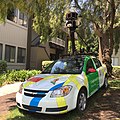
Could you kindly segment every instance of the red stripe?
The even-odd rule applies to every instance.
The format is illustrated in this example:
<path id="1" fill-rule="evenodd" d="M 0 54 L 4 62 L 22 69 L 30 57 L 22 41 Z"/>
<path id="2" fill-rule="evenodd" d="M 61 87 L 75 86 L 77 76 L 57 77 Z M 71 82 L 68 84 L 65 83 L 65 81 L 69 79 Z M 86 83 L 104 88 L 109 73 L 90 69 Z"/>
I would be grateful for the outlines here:
<path id="1" fill-rule="evenodd" d="M 43 78 L 31 77 L 33 78 L 31 78 L 27 81 L 37 82 L 43 79 Z"/>

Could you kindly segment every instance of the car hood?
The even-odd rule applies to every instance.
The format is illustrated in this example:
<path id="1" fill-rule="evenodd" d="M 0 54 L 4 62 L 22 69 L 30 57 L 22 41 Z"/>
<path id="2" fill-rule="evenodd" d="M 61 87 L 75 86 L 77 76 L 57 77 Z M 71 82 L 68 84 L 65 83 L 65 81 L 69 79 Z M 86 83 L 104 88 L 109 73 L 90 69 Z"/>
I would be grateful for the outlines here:
<path id="1" fill-rule="evenodd" d="M 56 88 L 60 87 L 64 84 L 66 80 L 68 80 L 71 75 L 69 74 L 64 74 L 66 75 L 62 74 L 39 74 L 39 75 L 29 78 L 28 80 L 23 83 L 23 87 L 24 89 L 39 90 L 52 90 Z"/>

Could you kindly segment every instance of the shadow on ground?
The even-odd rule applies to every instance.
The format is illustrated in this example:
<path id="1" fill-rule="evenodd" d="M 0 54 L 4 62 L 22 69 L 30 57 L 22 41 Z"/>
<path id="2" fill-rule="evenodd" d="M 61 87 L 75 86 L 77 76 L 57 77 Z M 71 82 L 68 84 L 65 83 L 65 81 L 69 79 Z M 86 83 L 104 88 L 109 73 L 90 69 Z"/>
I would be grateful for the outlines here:
<path id="1" fill-rule="evenodd" d="M 91 97 L 88 100 L 88 105 L 86 111 L 83 112 L 85 113 L 79 113 L 75 110 L 72 111 L 62 115 L 49 115 L 41 114 L 31 113 L 25 112 L 24 115 L 20 116 L 19 115 L 14 117 L 15 118 L 9 118 L 6 120 L 84 120 L 93 119 L 98 120 L 102 119 L 109 120 L 116 119 L 120 118 L 120 88 L 116 89 L 112 88 L 108 88 L 107 90 L 101 89 L 97 92 Z M 19 110 L 16 107 L 12 108 L 12 110 L 16 109 Z"/>

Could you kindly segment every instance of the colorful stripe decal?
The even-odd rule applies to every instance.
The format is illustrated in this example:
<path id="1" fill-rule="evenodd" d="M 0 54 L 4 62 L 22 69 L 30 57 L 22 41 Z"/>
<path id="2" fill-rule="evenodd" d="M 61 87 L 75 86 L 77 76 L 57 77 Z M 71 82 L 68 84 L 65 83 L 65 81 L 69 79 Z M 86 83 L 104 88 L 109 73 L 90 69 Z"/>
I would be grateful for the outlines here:
<path id="1" fill-rule="evenodd" d="M 49 91 L 52 91 L 61 87 L 62 87 L 62 86 L 64 83 L 65 82 L 58 84 L 51 88 Z"/>
<path id="2" fill-rule="evenodd" d="M 46 76 L 45 75 L 44 80 L 47 80 L 55 78 L 56 80 L 57 77 L 64 76 L 59 74 L 57 75 Z"/>
<path id="3" fill-rule="evenodd" d="M 73 82 L 76 86 L 78 89 L 79 90 L 81 86 L 77 79 L 77 76 L 79 75 L 71 75 L 68 79 L 63 86 L 67 85 L 71 82 Z"/>
<path id="4" fill-rule="evenodd" d="M 36 97 L 32 99 L 30 103 L 30 106 L 38 107 L 38 105 L 40 101 L 42 98 L 38 98 Z"/>
<path id="5" fill-rule="evenodd" d="M 57 97 L 56 99 L 58 107 L 63 107 L 67 105 L 66 102 L 65 98 L 63 97 Z M 62 111 L 59 113 L 66 113 L 68 111 L 66 110 Z"/>
<path id="6" fill-rule="evenodd" d="M 29 79 L 28 80 L 28 81 L 35 82 L 37 82 L 43 80 L 43 78 L 37 77 L 33 77 Z"/>
<path id="7" fill-rule="evenodd" d="M 23 83 L 23 88 L 25 88 L 35 83 L 31 81 L 27 81 L 24 85 Z"/>

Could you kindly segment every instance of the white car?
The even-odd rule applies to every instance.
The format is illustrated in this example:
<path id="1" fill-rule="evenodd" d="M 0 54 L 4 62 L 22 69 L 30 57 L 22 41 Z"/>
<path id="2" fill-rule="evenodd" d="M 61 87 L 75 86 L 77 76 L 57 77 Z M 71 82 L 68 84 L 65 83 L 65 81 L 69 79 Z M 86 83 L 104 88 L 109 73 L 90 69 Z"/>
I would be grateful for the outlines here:
<path id="1" fill-rule="evenodd" d="M 60 114 L 65 113 L 76 108 L 77 108 L 77 110 L 81 112 L 85 110 L 86 108 L 87 98 L 88 98 L 96 92 L 99 88 L 103 86 L 103 84 L 106 88 L 108 84 L 107 77 L 107 69 L 105 65 L 100 62 L 97 58 L 87 55 L 81 55 L 79 56 L 70 58 L 70 57 L 59 60 L 52 63 L 40 74 L 33 77 L 29 79 L 22 83 L 19 90 L 16 95 L 16 98 L 17 106 L 21 109 L 33 112 L 43 113 L 50 114 Z"/>

